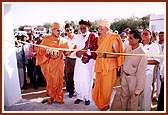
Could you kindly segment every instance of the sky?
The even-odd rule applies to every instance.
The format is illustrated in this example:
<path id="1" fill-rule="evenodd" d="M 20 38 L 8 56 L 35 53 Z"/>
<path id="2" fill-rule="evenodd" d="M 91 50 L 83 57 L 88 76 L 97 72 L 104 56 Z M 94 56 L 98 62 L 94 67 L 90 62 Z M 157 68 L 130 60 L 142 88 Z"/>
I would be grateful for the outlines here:
<path id="1" fill-rule="evenodd" d="M 72 20 L 77 22 L 81 20 L 82 19 L 92 21 L 94 21 L 101 18 L 105 18 L 112 22 L 114 21 L 114 19 L 128 18 L 133 16 L 141 18 L 149 14 L 166 14 L 166 2 L 54 2 L 50 3 L 44 2 L 34 2 L 30 3 L 22 2 L 16 2 L 14 3 L 9 3 L 11 4 L 12 12 L 14 27 L 18 27 L 22 25 L 31 25 L 33 26 L 42 25 L 47 22 L 48 22 L 52 23 L 56 21 L 62 23 L 63 25 L 66 20 L 70 21 Z"/>

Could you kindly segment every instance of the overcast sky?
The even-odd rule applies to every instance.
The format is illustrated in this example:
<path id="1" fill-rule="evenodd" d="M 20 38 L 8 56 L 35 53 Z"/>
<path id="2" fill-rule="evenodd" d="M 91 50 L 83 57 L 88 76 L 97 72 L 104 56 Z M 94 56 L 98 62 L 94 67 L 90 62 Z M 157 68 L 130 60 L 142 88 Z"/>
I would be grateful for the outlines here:
<path id="1" fill-rule="evenodd" d="M 119 18 L 128 18 L 133 16 L 138 17 L 140 18 L 149 14 L 166 14 L 166 2 L 55 2 L 51 3 L 43 2 L 39 2 L 33 3 L 35 2 L 30 3 L 22 2 L 18 3 L 16 2 L 14 3 L 10 3 L 12 7 L 12 13 L 13 17 L 14 27 L 18 27 L 22 25 L 31 25 L 33 26 L 42 25 L 46 22 L 54 23 L 52 22 L 57 21 L 64 23 L 65 20 L 72 21 L 70 20 L 77 21 L 77 22 L 82 19 L 87 20 L 94 21 L 101 18 L 108 18 L 112 23 L 114 19 Z"/>

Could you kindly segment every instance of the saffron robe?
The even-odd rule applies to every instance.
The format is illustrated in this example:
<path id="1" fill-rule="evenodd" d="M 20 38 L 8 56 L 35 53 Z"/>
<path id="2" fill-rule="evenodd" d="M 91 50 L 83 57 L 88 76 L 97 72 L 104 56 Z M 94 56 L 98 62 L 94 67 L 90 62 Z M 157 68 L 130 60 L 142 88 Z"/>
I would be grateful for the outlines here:
<path id="1" fill-rule="evenodd" d="M 46 49 L 42 47 L 39 47 L 36 58 L 36 65 L 42 66 L 41 67 L 41 69 L 44 76 L 46 80 L 47 85 L 46 87 L 46 91 L 49 96 L 55 100 L 53 101 L 62 102 L 63 102 L 64 94 L 62 89 L 63 87 L 64 78 L 63 80 L 64 74 L 64 65 L 63 56 L 63 51 L 59 50 L 58 55 L 60 56 L 57 58 L 50 58 L 45 55 L 46 53 Z M 40 45 L 44 45 L 49 47 L 58 48 L 68 48 L 68 41 L 61 37 L 58 38 L 52 35 L 50 35 L 43 39 L 43 40 Z"/>
<path id="2" fill-rule="evenodd" d="M 112 94 L 113 87 L 116 81 L 116 69 L 122 65 L 123 63 L 124 57 L 122 56 L 120 56 L 116 58 L 101 58 L 97 57 L 96 60 L 95 69 L 94 69 L 96 73 L 95 83 L 95 87 L 94 85 L 92 96 L 95 103 L 98 108 L 101 109 L 105 107 L 109 106 L 110 102 L 111 92 Z M 113 33 L 109 32 L 107 32 L 107 34 L 98 38 L 98 47 L 97 51 L 100 52 L 112 52 L 112 46 L 114 42 L 117 39 L 119 41 L 120 53 L 123 53 L 123 45 L 121 39 L 118 34 Z"/>

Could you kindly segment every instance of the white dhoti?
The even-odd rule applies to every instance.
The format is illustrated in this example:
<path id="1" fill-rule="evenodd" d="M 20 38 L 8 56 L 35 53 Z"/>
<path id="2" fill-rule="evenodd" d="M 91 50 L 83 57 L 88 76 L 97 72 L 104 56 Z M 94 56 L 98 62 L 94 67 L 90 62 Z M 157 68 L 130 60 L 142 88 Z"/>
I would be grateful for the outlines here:
<path id="1" fill-rule="evenodd" d="M 77 94 L 77 98 L 81 100 L 91 100 L 92 98 L 92 88 L 93 84 L 94 72 L 94 67 L 95 61 L 94 59 L 90 59 L 89 62 L 89 63 L 84 64 L 83 62 L 82 64 L 81 58 L 77 58 L 76 61 L 74 73 L 74 80 L 75 90 Z"/>

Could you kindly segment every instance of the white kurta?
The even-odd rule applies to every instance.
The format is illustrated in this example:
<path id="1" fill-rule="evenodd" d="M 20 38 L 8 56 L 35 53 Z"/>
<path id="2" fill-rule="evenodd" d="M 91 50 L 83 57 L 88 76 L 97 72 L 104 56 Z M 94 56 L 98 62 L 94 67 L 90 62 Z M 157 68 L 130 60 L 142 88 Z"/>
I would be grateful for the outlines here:
<path id="1" fill-rule="evenodd" d="M 25 64 L 28 64 L 28 59 L 30 59 L 29 51 L 30 47 L 30 45 L 31 44 L 27 43 L 22 47 L 24 47 L 25 57 Z"/>
<path id="2" fill-rule="evenodd" d="M 160 61 L 159 66 L 157 69 L 157 74 L 156 72 L 157 76 L 156 74 L 157 88 L 157 99 L 158 99 L 160 92 L 161 86 L 160 73 L 160 69 L 163 63 L 164 58 L 162 57 L 160 57 Z M 160 54 L 163 55 L 164 53 L 164 43 L 162 44 L 158 44 L 160 43 L 156 44 L 159 46 Z"/>
<path id="3" fill-rule="evenodd" d="M 91 93 L 92 89 L 93 83 L 94 72 L 94 68 L 95 60 L 90 58 L 89 63 L 84 64 L 81 60 L 82 58 L 77 57 L 76 60 L 75 68 L 74 73 L 74 80 L 75 90 L 77 94 L 77 98 L 83 100 L 91 100 L 92 96 L 92 91 Z M 81 34 L 76 37 L 76 41 L 77 49 L 79 49 L 79 50 L 84 48 L 85 47 L 85 43 L 87 40 L 90 33 L 88 32 L 86 36 L 84 38 L 82 34 Z"/>
<path id="4" fill-rule="evenodd" d="M 18 72 L 19 78 L 20 88 L 22 88 L 24 84 L 24 73 L 23 66 L 24 68 L 23 55 L 23 51 L 24 53 L 23 49 L 23 45 L 21 44 L 19 44 L 18 47 L 16 45 L 15 47 L 17 62 Z"/>
<path id="5" fill-rule="evenodd" d="M 139 101 L 139 105 L 138 109 L 141 110 L 146 111 L 150 111 L 151 109 L 151 101 L 152 103 L 151 99 L 152 91 L 153 73 L 155 65 L 147 65 L 146 71 L 146 75 L 145 84 L 144 90 L 140 95 Z M 148 54 L 159 54 L 159 48 L 156 43 L 150 43 L 152 44 L 148 44 L 144 46 L 142 46 L 144 49 L 147 55 Z M 149 56 L 148 55 L 147 60 L 155 60 L 159 62 L 159 57 Z"/>

